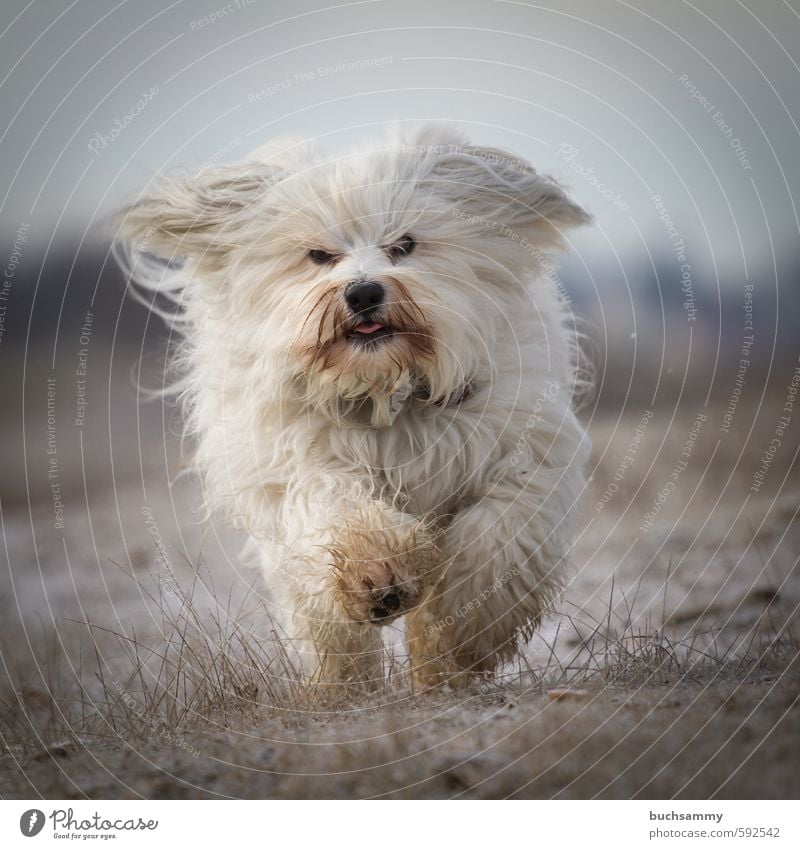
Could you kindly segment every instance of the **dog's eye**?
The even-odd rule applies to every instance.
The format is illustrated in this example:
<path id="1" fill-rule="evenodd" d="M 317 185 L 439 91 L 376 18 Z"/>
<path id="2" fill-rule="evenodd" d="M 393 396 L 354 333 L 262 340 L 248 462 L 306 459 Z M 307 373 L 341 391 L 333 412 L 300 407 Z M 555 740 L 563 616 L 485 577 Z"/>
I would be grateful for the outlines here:
<path id="1" fill-rule="evenodd" d="M 402 238 L 388 247 L 386 251 L 391 260 L 396 262 L 412 253 L 416 246 L 416 240 L 409 234 L 405 234 Z"/>
<path id="2" fill-rule="evenodd" d="M 322 265 L 330 264 L 335 262 L 339 259 L 338 255 L 331 253 L 321 249 L 313 249 L 309 251 L 308 256 L 315 264 Z"/>

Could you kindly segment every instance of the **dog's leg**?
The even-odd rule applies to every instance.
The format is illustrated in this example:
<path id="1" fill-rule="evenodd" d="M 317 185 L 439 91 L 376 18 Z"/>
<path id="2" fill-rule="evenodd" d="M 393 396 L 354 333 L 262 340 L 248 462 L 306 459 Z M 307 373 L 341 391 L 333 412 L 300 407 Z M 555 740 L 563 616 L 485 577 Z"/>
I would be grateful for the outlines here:
<path id="1" fill-rule="evenodd" d="M 347 517 L 343 526 L 334 531 L 330 552 L 336 584 L 336 603 L 349 621 L 360 623 L 385 624 L 403 614 L 419 603 L 428 579 L 438 561 L 435 530 L 417 518 L 393 509 L 382 502 L 370 501 L 362 504 Z"/>
<path id="2" fill-rule="evenodd" d="M 333 695 L 344 692 L 343 688 L 379 689 L 383 681 L 383 649 L 380 628 L 368 623 L 356 622 L 346 617 L 336 602 L 338 589 L 328 548 L 330 541 L 309 535 L 305 540 L 293 540 L 291 556 L 279 560 L 265 561 L 265 575 L 275 607 L 279 609 L 289 641 L 290 655 L 298 660 L 301 667 L 312 683 L 323 685 Z"/>
<path id="3" fill-rule="evenodd" d="M 328 479 L 321 485 L 293 489 L 294 497 L 285 500 L 280 511 L 285 523 L 284 557 L 264 560 L 268 583 L 275 586 L 279 605 L 292 613 L 292 639 L 305 656 L 306 669 L 310 658 L 316 658 L 311 678 L 323 682 L 351 683 L 359 681 L 375 688 L 383 679 L 380 627 L 401 615 L 420 601 L 426 577 L 438 557 L 434 533 L 425 523 L 367 495 L 361 487 L 335 484 Z"/>
<path id="4" fill-rule="evenodd" d="M 341 693 L 341 687 L 363 689 L 369 691 L 378 691 L 384 682 L 383 659 L 383 647 L 380 629 L 370 626 L 355 626 L 334 620 L 324 623 L 316 623 L 311 626 L 311 639 L 314 649 L 315 660 L 310 680 L 315 684 L 335 686 Z"/>
<path id="5" fill-rule="evenodd" d="M 577 486 L 565 486 L 563 479 L 552 490 L 536 485 L 517 485 L 505 482 L 455 516 L 445 535 L 442 556 L 442 574 L 439 584 L 429 592 L 423 605 L 407 619 L 409 648 L 416 682 L 421 687 L 491 675 L 502 662 L 513 656 L 519 636 L 529 637 L 561 586 L 565 555 L 572 530 L 570 511 Z M 573 485 L 578 483 L 577 475 L 571 474 Z"/>
<path id="6" fill-rule="evenodd" d="M 430 588 L 420 605 L 405 617 L 407 646 L 411 662 L 411 674 L 412 686 L 419 691 L 435 688 L 452 680 L 461 674 L 449 654 L 442 646 L 442 633 L 448 629 L 447 617 L 442 611 L 439 594 L 441 585 Z"/>

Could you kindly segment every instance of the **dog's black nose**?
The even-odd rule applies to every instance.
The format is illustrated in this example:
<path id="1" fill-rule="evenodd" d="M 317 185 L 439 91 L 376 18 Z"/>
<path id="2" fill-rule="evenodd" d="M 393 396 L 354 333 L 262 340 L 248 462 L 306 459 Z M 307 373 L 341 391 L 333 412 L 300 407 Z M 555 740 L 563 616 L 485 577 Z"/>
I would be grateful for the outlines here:
<path id="1" fill-rule="evenodd" d="M 376 308 L 383 303 L 386 293 L 382 284 L 372 281 L 354 281 L 349 284 L 345 290 L 345 299 L 351 311 L 356 314 L 366 312 Z"/>
<path id="2" fill-rule="evenodd" d="M 370 621 L 373 623 L 378 623 L 390 616 L 390 611 L 386 607 L 380 606 L 375 606 L 370 611 Z"/>
<path id="3" fill-rule="evenodd" d="M 392 612 L 396 611 L 400 606 L 400 599 L 397 593 L 392 592 L 386 595 L 382 600 L 383 606 Z"/>

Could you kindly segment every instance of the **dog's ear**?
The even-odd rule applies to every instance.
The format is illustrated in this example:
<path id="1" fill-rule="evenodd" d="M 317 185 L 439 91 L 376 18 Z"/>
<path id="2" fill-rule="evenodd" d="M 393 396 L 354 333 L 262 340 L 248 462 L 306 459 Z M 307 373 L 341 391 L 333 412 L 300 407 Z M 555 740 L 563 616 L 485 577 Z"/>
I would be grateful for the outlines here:
<path id="1" fill-rule="evenodd" d="M 561 247 L 563 230 L 592 222 L 592 218 L 555 180 L 536 171 L 527 161 L 500 149 L 453 145 L 433 156 L 426 183 L 432 182 L 434 191 L 446 198 L 459 218 L 482 224 L 487 228 L 518 241 L 524 236 L 543 247 Z"/>
<path id="2" fill-rule="evenodd" d="M 115 218 L 116 236 L 127 242 L 136 253 L 153 254 L 167 259 L 188 258 L 209 269 L 216 269 L 224 265 L 231 248 L 242 242 L 243 230 L 253 218 L 253 210 L 268 203 L 268 191 L 281 177 L 282 170 L 271 163 L 255 159 L 237 164 L 206 167 L 196 174 L 162 179 L 145 195 L 120 211 Z"/>

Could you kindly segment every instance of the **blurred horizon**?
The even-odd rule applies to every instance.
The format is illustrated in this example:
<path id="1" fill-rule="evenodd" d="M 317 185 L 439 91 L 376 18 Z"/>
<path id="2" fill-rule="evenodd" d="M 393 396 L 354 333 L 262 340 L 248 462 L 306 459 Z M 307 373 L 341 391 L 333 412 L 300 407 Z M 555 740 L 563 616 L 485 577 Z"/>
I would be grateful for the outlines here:
<path id="1" fill-rule="evenodd" d="M 795 167 L 800 109 L 800 17 L 798 2 L 676 3 L 568 0 L 551 5 L 510 0 L 467 0 L 463 3 L 363 0 L 327 6 L 305 0 L 288 10 L 260 0 L 180 0 L 165 6 L 153 0 L 109 6 L 96 0 L 78 0 L 54 14 L 42 4 L 11 0 L 3 9 L 0 98 L 8 118 L 1 140 L 3 276 L 0 292 L 0 346 L 11 390 L 0 420 L 10 451 L 12 493 L 45 432 L 38 420 L 46 378 L 59 374 L 59 438 L 63 445 L 91 432 L 93 446 L 128 445 L 174 447 L 166 412 L 143 407 L 136 384 L 142 374 L 163 383 L 167 329 L 126 292 L 126 282 L 109 255 L 108 215 L 162 172 L 235 160 L 277 135 L 305 136 L 332 153 L 382 136 L 386 123 L 434 120 L 461 124 L 475 142 L 509 149 L 563 181 L 596 222 L 569 234 L 569 251 L 557 259 L 557 277 L 591 346 L 598 390 L 585 415 L 613 415 L 627 408 L 673 409 L 735 398 L 757 405 L 767 391 L 780 391 L 798 364 L 797 327 L 800 317 L 800 228 L 795 199 L 800 193 L 800 169 Z M 73 424 L 78 402 L 86 404 L 86 429 Z M 88 314 L 92 314 L 90 346 L 80 343 Z M 87 371 L 80 397 L 74 372 L 78 364 Z M 743 342 L 751 335 L 746 367 L 741 366 Z"/>
<path id="2" fill-rule="evenodd" d="M 614 268 L 672 251 L 662 214 L 668 214 L 686 245 L 697 286 L 724 287 L 738 277 L 764 275 L 797 258 L 799 169 L 791 167 L 798 137 L 800 26 L 796 3 L 732 4 L 720 0 L 666 5 L 650 0 L 633 5 L 609 0 L 566 0 L 555 7 L 505 0 L 462 2 L 454 19 L 452 3 L 370 0 L 326 6 L 304 0 L 287 12 L 260 0 L 159 3 L 154 0 L 112 6 L 93 0 L 71 3 L 54 18 L 44 5 L 11 0 L 4 8 L 2 103 L 9 122 L 2 136 L 2 238 L 11 240 L 22 222 L 29 227 L 29 244 L 70 246 L 95 230 L 105 215 L 163 170 L 234 160 L 277 135 L 307 136 L 333 152 L 381 135 L 385 123 L 442 120 L 462 124 L 477 142 L 512 149 L 563 181 L 596 217 L 597 227 L 574 234 L 573 251 L 590 266 Z"/>

